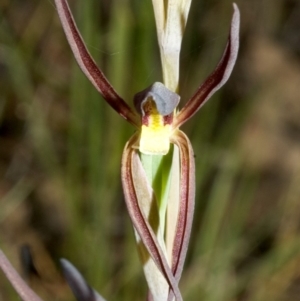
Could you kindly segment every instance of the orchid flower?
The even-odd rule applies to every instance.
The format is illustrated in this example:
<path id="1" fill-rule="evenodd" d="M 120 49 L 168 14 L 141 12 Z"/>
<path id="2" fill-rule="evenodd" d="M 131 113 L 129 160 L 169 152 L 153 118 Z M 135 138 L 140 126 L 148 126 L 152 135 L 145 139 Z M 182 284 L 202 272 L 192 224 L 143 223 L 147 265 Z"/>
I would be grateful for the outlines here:
<path id="1" fill-rule="evenodd" d="M 178 84 L 179 80 L 179 59 L 182 39 L 186 24 L 191 0 L 152 0 L 154 9 L 162 66 L 164 83 L 157 82 L 135 95 L 133 100 L 134 108 L 130 107 L 118 94 L 98 67 L 89 53 L 76 25 L 68 4 L 66 0 L 55 0 L 56 5 L 61 22 L 67 38 L 76 60 L 83 72 L 111 107 L 136 128 L 136 133 L 130 138 L 125 147 L 122 158 L 121 171 L 123 190 L 127 207 L 134 229 L 144 267 L 144 272 L 149 288 L 148 301 L 165 301 L 183 301 L 178 285 L 182 272 L 187 251 L 193 217 L 195 194 L 195 171 L 193 150 L 190 142 L 186 135 L 180 130 L 181 126 L 194 115 L 215 92 L 223 86 L 228 79 L 233 69 L 237 56 L 239 44 L 239 27 L 240 17 L 238 7 L 233 3 L 234 11 L 228 41 L 221 59 L 216 68 L 185 104 L 182 109 L 177 108 L 180 100 Z M 173 153 L 173 159 L 168 175 L 166 193 L 163 204 L 153 187 L 153 183 L 147 169 L 147 162 L 158 158 L 162 158 L 170 153 L 172 148 Z M 69 263 L 63 262 L 66 278 L 71 283 L 78 283 L 73 286 L 77 297 L 76 289 L 83 280 L 77 281 L 73 279 L 81 279 L 77 271 Z M 104 300 L 100 298 L 81 299 L 76 297 L 80 300 Z M 39 301 L 35 298 L 26 300 Z"/>

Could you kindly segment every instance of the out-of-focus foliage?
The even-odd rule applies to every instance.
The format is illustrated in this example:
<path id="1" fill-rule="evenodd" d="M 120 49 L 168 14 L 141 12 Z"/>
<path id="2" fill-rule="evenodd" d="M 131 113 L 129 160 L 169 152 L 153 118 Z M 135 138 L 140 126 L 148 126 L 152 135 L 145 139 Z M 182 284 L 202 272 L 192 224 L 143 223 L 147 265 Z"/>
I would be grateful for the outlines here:
<path id="1" fill-rule="evenodd" d="M 120 162 L 122 149 L 133 129 L 108 107 L 83 75 L 75 63 L 51 0 L 1 0 L 0 8 L 0 246 L 38 294 L 46 300 L 74 300 L 62 278 L 57 264 L 60 257 L 68 258 L 76 265 L 90 283 L 109 300 L 145 300 L 146 288 L 120 186 Z M 300 218 L 300 105 L 299 101 L 300 81 L 300 2 L 296 0 L 237 0 L 242 16 L 241 33 L 241 48 L 237 64 L 229 81 L 184 128 L 192 141 L 196 157 L 197 177 L 196 211 L 192 238 L 181 286 L 184 299 L 190 301 L 269 301 L 299 300 L 300 252 L 299 222 Z M 118 92 L 130 103 L 134 94 L 162 77 L 151 0 L 77 0 L 70 3 L 83 36 L 92 54 Z M 226 42 L 232 10 L 231 1 L 206 1 L 194 0 L 184 38 L 181 59 L 180 91 L 183 104 L 215 66 Z M 0 274 L 0 300 L 19 300 L 7 281 Z M 34 268 L 25 252 L 29 246 L 32 252 Z M 23 261 L 20 265 L 21 249 Z"/>

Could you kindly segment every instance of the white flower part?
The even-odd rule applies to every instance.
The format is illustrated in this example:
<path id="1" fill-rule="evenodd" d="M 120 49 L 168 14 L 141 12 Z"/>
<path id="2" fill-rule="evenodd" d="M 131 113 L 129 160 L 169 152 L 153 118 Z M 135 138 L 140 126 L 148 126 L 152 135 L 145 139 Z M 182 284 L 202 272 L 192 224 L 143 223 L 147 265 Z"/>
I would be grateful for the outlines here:
<path id="1" fill-rule="evenodd" d="M 152 0 L 154 9 L 157 31 L 159 45 L 162 63 L 163 77 L 165 86 L 172 91 L 176 92 L 178 91 L 179 75 L 179 60 L 182 40 L 190 8 L 191 0 L 169 0 L 165 1 L 161 0 Z"/>
<path id="2" fill-rule="evenodd" d="M 160 46 L 161 44 L 161 39 L 164 31 L 165 23 L 165 7 L 164 0 L 152 0 L 153 7 L 154 11 L 156 25 L 158 40 Z"/>

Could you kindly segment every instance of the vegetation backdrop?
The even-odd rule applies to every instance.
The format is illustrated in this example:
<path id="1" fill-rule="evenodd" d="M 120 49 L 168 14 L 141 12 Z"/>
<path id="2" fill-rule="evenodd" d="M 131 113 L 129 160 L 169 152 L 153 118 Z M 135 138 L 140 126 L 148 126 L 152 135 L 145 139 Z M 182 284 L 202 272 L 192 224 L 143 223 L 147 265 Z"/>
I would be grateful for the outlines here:
<path id="1" fill-rule="evenodd" d="M 78 68 L 66 40 L 52 0 L 0 0 L 0 247 L 39 295 L 46 300 L 74 300 L 60 273 L 58 261 L 62 256 L 73 262 L 93 287 L 109 300 L 136 301 L 146 299 L 146 285 L 135 246 L 132 228 L 125 207 L 120 182 L 120 163 L 123 146 L 134 130 L 107 105 Z M 180 288 L 186 301 L 300 301 L 300 102 L 300 0 L 236 0 L 241 12 L 241 45 L 238 60 L 230 80 L 183 129 L 191 139 L 195 153 L 197 176 L 196 208 L 191 243 Z M 161 69 L 151 0 L 70 0 L 70 4 L 81 32 L 93 56 L 118 92 L 131 104 L 134 94 L 156 81 L 161 81 Z M 193 0 L 181 55 L 180 92 L 183 104 L 216 65 L 225 46 L 233 10 L 230 0 Z M 19 300 L 8 282 L 1 273 L 0 278 L 0 300 Z M 29 250 L 33 258 L 33 265 L 29 259 Z"/>

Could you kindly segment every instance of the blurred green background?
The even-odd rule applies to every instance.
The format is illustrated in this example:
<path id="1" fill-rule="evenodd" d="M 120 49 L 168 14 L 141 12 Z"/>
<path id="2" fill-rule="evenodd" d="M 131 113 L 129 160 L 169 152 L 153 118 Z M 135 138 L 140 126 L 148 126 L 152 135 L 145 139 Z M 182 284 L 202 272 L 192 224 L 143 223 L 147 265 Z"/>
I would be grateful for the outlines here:
<path id="1" fill-rule="evenodd" d="M 0 0 L 0 246 L 38 294 L 46 300 L 74 300 L 60 273 L 58 261 L 61 256 L 71 260 L 91 284 L 108 300 L 146 300 L 146 285 L 135 247 L 132 229 L 125 207 L 120 182 L 120 162 L 123 147 L 134 130 L 107 105 L 77 67 L 63 32 L 52 0 Z M 183 128 L 190 138 L 194 147 L 197 173 L 196 209 L 192 237 L 184 272 L 180 285 L 184 299 L 190 301 L 300 301 L 300 33 L 300 0 L 236 0 L 241 12 L 241 46 L 238 60 L 230 80 Z M 81 32 L 91 53 L 118 92 L 130 103 L 134 94 L 156 81 L 161 81 L 161 69 L 151 0 L 70 0 L 71 7 Z M 180 92 L 183 104 L 216 65 L 225 46 L 232 14 L 232 5 L 230 0 L 193 0 L 183 43 L 181 62 Z M 20 253 L 24 246 L 31 247 L 35 268 L 26 273 L 20 262 Z M 0 300 L 20 300 L 1 273 L 0 278 Z"/>

